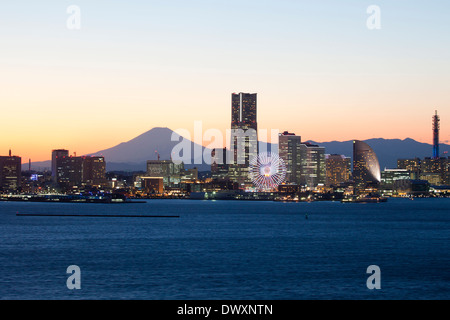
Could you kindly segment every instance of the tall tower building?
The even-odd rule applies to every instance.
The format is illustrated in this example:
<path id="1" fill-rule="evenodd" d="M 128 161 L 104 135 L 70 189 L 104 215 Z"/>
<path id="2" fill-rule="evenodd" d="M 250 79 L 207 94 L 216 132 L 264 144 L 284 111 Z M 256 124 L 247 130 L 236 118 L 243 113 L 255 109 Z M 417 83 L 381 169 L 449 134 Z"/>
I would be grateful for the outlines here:
<path id="1" fill-rule="evenodd" d="M 284 162 L 286 166 L 286 182 L 295 184 L 300 185 L 301 183 L 301 150 L 300 152 L 301 144 L 301 137 L 289 132 L 285 131 L 279 135 L 279 156 Z"/>
<path id="2" fill-rule="evenodd" d="M 369 185 L 378 185 L 381 181 L 381 172 L 379 162 L 377 157 L 375 153 L 371 147 L 366 143 L 361 141 L 355 140 L 353 144 L 353 177 L 356 184 L 357 189 L 363 189 Z"/>
<path id="3" fill-rule="evenodd" d="M 16 191 L 20 187 L 21 183 L 21 157 L 15 156 L 12 155 L 11 150 L 8 156 L 0 156 L 0 191 Z"/>
<path id="4" fill-rule="evenodd" d="M 326 155 L 326 185 L 331 186 L 337 186 L 350 180 L 351 172 L 351 159 L 342 155 L 334 154 L 332 155 Z"/>
<path id="5" fill-rule="evenodd" d="M 69 156 L 69 151 L 64 149 L 57 149 L 52 151 L 52 179 L 54 183 L 58 183 L 58 171 L 61 172 L 62 168 L 62 159 Z"/>
<path id="6" fill-rule="evenodd" d="M 302 143 L 300 146 L 301 172 L 300 180 L 300 184 L 307 187 L 312 189 L 326 182 L 326 173 L 325 152 L 325 148 L 320 146 L 308 143 Z"/>
<path id="7" fill-rule="evenodd" d="M 440 118 L 436 110 L 434 117 L 433 115 L 433 159 L 438 159 L 440 158 L 439 143 L 439 138 L 440 122 Z"/>
<path id="8" fill-rule="evenodd" d="M 239 183 L 242 185 L 250 185 L 249 170 L 250 161 L 258 155 L 257 120 L 257 94 L 243 93 L 232 93 L 232 117 L 231 126 L 232 132 L 230 142 L 230 157 L 233 159 L 229 159 L 229 176 L 231 180 Z"/>

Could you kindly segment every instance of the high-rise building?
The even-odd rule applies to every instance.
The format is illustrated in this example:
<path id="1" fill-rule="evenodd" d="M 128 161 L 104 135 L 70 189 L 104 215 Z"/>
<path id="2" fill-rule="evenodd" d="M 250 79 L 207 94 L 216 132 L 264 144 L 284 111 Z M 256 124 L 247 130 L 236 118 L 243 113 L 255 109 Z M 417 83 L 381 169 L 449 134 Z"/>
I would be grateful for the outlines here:
<path id="1" fill-rule="evenodd" d="M 82 185 L 83 177 L 83 157 L 63 156 L 64 157 L 59 157 L 57 161 L 58 165 L 57 174 L 57 183 L 60 188 L 64 191 L 71 191 L 75 187 Z"/>
<path id="2" fill-rule="evenodd" d="M 232 135 L 230 141 L 231 145 L 230 148 L 231 154 L 228 162 L 229 166 L 229 178 L 233 181 L 237 182 L 242 185 L 250 185 L 249 168 L 251 160 L 258 155 L 257 119 L 257 94 L 244 93 L 234 94 L 232 96 L 232 118 L 231 125 Z"/>
<path id="3" fill-rule="evenodd" d="M 422 160 L 421 165 L 421 170 L 420 179 L 427 180 L 430 184 L 439 186 L 448 184 L 448 177 L 449 159 L 444 157 L 440 157 L 438 158 L 426 158 Z"/>
<path id="4" fill-rule="evenodd" d="M 286 183 L 291 184 L 295 184 L 300 185 L 301 183 L 302 164 L 301 161 L 301 137 L 286 131 L 278 135 L 279 141 L 278 140 L 279 151 L 279 156 L 284 162 L 286 166 Z"/>
<path id="5" fill-rule="evenodd" d="M 9 156 L 0 156 L 0 191 L 6 192 L 7 191 L 16 191 L 21 185 L 21 168 L 22 164 L 21 157 L 13 156 L 9 150 Z"/>
<path id="6" fill-rule="evenodd" d="M 106 164 L 105 160 L 103 156 L 89 156 L 83 157 L 82 166 L 82 182 L 87 185 L 96 186 L 106 184 Z"/>
<path id="7" fill-rule="evenodd" d="M 64 149 L 57 149 L 52 151 L 52 178 L 53 182 L 57 183 L 58 181 L 58 171 L 62 171 L 61 163 L 61 159 L 69 156 L 69 151 Z"/>
<path id="8" fill-rule="evenodd" d="M 361 141 L 355 140 L 353 144 L 353 178 L 355 182 L 356 188 L 360 190 L 365 188 L 369 186 L 379 186 L 381 179 L 381 174 L 379 162 L 377 157 L 375 153 L 371 147 L 366 143 Z"/>
<path id="9" fill-rule="evenodd" d="M 52 180 L 64 191 L 71 191 L 74 187 L 87 186 L 98 186 L 106 184 L 106 163 L 104 157 L 100 156 L 81 156 L 83 157 L 69 156 L 69 150 L 60 149 L 60 150 L 52 150 Z"/>
<path id="10" fill-rule="evenodd" d="M 335 154 L 331 155 L 326 155 L 326 186 L 337 186 L 340 184 L 345 183 L 349 181 L 351 177 L 351 159 L 342 155 Z"/>
<path id="11" fill-rule="evenodd" d="M 326 181 L 325 148 L 320 146 L 308 143 L 302 143 L 300 146 L 301 172 L 300 181 L 300 185 L 306 186 L 312 189 L 320 185 L 324 185 Z"/>

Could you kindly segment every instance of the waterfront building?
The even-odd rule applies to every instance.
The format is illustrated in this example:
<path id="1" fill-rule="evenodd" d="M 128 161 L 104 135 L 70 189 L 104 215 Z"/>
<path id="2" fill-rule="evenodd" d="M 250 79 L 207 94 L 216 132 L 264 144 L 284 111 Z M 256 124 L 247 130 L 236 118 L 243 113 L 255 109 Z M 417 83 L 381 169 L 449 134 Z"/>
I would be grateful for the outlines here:
<path id="1" fill-rule="evenodd" d="M 421 170 L 421 159 L 419 158 L 415 158 L 413 159 L 398 159 L 397 162 L 397 168 L 399 169 L 403 169 L 409 171 L 411 175 L 411 179 L 419 179 Z"/>
<path id="2" fill-rule="evenodd" d="M 377 157 L 375 153 L 371 147 L 366 143 L 362 141 L 355 140 L 353 144 L 353 178 L 355 183 L 356 191 L 358 192 L 368 188 L 369 189 L 376 189 L 379 185 L 381 181 L 381 174 L 379 162 Z"/>
<path id="3" fill-rule="evenodd" d="M 402 169 L 385 169 L 385 170 L 381 172 L 381 182 L 380 189 L 387 193 L 391 193 L 394 189 L 394 187 L 395 181 L 400 180 L 407 180 L 411 179 L 411 174 L 408 170 Z"/>
<path id="4" fill-rule="evenodd" d="M 140 178 L 141 182 L 141 187 L 144 193 L 149 194 L 163 194 L 164 192 L 164 178 L 162 177 L 142 177 Z"/>
<path id="5" fill-rule="evenodd" d="M 300 146 L 300 158 L 301 164 L 300 185 L 313 189 L 320 185 L 324 185 L 326 181 L 326 173 L 325 152 L 325 148 L 320 146 L 308 143 L 302 143 Z"/>
<path id="6" fill-rule="evenodd" d="M 449 158 L 442 157 L 438 158 L 426 158 L 422 160 L 421 165 L 421 171 L 420 178 L 429 181 L 433 185 L 439 186 L 449 184 L 448 178 L 449 166 L 450 163 Z"/>
<path id="7" fill-rule="evenodd" d="M 21 157 L 17 156 L 13 156 L 10 149 L 9 156 L 0 156 L 0 191 L 6 192 L 11 191 L 16 191 L 20 188 L 21 184 L 21 170 L 22 162 Z"/>
<path id="8" fill-rule="evenodd" d="M 258 155 L 257 118 L 257 94 L 245 93 L 238 93 L 240 94 L 232 93 L 232 107 L 231 109 L 232 119 L 231 123 L 230 154 L 227 162 L 229 171 L 228 175 L 231 180 L 238 183 L 243 187 L 251 185 L 251 180 L 249 176 L 249 171 L 250 161 Z"/>
<path id="9" fill-rule="evenodd" d="M 148 160 L 147 163 L 147 177 L 163 177 L 164 187 L 172 187 L 180 184 L 184 171 L 184 163 L 175 163 L 171 160 Z"/>
<path id="10" fill-rule="evenodd" d="M 301 137 L 289 132 L 285 131 L 279 135 L 278 140 L 279 152 L 279 156 L 284 162 L 286 166 L 286 184 L 301 184 L 301 164 Z"/>
<path id="11" fill-rule="evenodd" d="M 55 149 L 57 150 L 52 150 L 52 160 L 51 165 L 52 175 L 52 179 L 54 183 L 58 183 L 59 178 L 58 177 L 62 169 L 61 160 L 64 158 L 69 156 L 69 151 L 64 149 Z"/>
<path id="12" fill-rule="evenodd" d="M 341 184 L 345 183 L 349 181 L 351 177 L 351 159 L 343 155 L 334 154 L 332 155 L 326 155 L 325 159 L 326 163 L 326 186 L 337 186 Z"/>
<path id="13" fill-rule="evenodd" d="M 95 186 L 100 186 L 106 184 L 106 164 L 105 160 L 103 156 L 87 156 L 83 157 L 82 164 L 82 183 L 86 185 Z"/>

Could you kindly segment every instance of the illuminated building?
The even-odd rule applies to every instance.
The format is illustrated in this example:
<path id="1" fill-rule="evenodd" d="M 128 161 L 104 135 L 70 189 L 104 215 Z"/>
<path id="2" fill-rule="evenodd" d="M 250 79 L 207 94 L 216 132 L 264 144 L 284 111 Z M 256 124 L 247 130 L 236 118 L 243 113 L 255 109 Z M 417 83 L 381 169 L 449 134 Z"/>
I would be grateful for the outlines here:
<path id="1" fill-rule="evenodd" d="M 341 184 L 349 181 L 351 176 L 351 159 L 342 155 L 332 154 L 334 155 L 326 155 L 326 186 L 337 186 Z"/>
<path id="2" fill-rule="evenodd" d="M 418 157 L 413 159 L 398 159 L 397 164 L 397 168 L 399 169 L 403 169 L 409 171 L 411 175 L 411 179 L 419 179 L 421 168 L 421 161 Z"/>
<path id="3" fill-rule="evenodd" d="M 229 166 L 229 178 L 233 181 L 237 182 L 242 186 L 247 185 L 251 185 L 251 181 L 249 177 L 249 166 L 252 159 L 258 155 L 257 120 L 257 94 L 244 93 L 234 94 L 232 96 L 232 118 L 231 127 L 232 133 L 230 141 L 230 158 L 227 162 Z"/>
<path id="4" fill-rule="evenodd" d="M 442 157 L 438 158 L 426 158 L 422 160 L 421 165 L 421 170 L 420 179 L 427 180 L 430 184 L 438 186 L 449 184 L 448 177 L 448 172 L 450 162 L 448 158 Z"/>
<path id="5" fill-rule="evenodd" d="M 286 131 L 278 135 L 280 136 L 278 138 L 279 153 L 279 157 L 283 160 L 286 167 L 286 184 L 291 184 L 289 183 L 301 185 L 301 153 L 300 149 L 301 143 L 301 137 Z"/>
<path id="6" fill-rule="evenodd" d="M 58 169 L 57 170 L 57 183 L 60 188 L 64 191 L 69 191 L 76 187 L 81 186 L 82 182 L 83 174 L 83 161 L 82 157 L 62 156 L 64 157 L 58 157 L 57 162 Z"/>
<path id="7" fill-rule="evenodd" d="M 394 190 L 394 187 L 395 181 L 400 180 L 407 180 L 411 179 L 411 174 L 408 170 L 402 169 L 385 169 L 385 170 L 381 172 L 381 186 L 380 186 L 382 190 L 388 192 Z"/>
<path id="8" fill-rule="evenodd" d="M 177 164 L 170 160 L 148 160 L 147 163 L 147 177 L 163 177 L 164 186 L 167 187 L 175 186 L 180 184 L 182 176 L 184 172 L 184 163 Z"/>
<path id="9" fill-rule="evenodd" d="M 52 162 L 51 167 L 52 165 L 52 178 L 53 182 L 57 183 L 58 181 L 58 171 L 59 173 L 62 169 L 61 164 L 61 159 L 69 156 L 69 151 L 64 149 L 58 149 L 52 151 Z"/>
<path id="10" fill-rule="evenodd" d="M 356 188 L 360 190 L 369 187 L 374 187 L 378 186 L 381 180 L 381 175 L 379 162 L 377 157 L 375 153 L 371 147 L 366 143 L 361 141 L 355 140 L 353 144 L 353 178 L 355 182 Z"/>
<path id="11" fill-rule="evenodd" d="M 89 156 L 87 157 L 83 157 L 82 166 L 82 183 L 84 184 L 93 186 L 102 185 L 106 183 L 106 163 L 104 157 L 100 156 Z"/>
<path id="12" fill-rule="evenodd" d="M 140 178 L 141 182 L 141 187 L 144 192 L 148 194 L 163 194 L 164 192 L 164 178 L 162 177 L 142 177 Z"/>
<path id="13" fill-rule="evenodd" d="M 320 185 L 325 184 L 326 180 L 325 148 L 315 145 L 308 143 L 302 143 L 300 146 L 301 172 L 300 177 L 300 184 L 309 188 L 312 189 Z"/>
<path id="14" fill-rule="evenodd" d="M 104 157 L 96 156 L 85 156 L 79 157 L 69 156 L 69 151 L 65 150 L 52 150 L 52 180 L 64 191 L 71 191 L 74 187 L 87 186 L 98 186 L 106 184 L 106 163 Z"/>
<path id="15" fill-rule="evenodd" d="M 12 156 L 11 151 L 9 151 L 9 156 L 0 156 L 0 191 L 16 191 L 21 185 L 21 170 L 22 162 L 21 157 L 16 156 Z"/>

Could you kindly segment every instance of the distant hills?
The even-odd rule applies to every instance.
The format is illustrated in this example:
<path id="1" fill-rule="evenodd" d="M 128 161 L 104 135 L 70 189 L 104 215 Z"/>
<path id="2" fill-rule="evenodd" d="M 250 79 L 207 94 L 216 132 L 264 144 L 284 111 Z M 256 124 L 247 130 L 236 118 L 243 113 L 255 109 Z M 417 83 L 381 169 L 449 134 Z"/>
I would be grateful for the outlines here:
<path id="1" fill-rule="evenodd" d="M 363 140 L 371 147 L 377 155 L 382 169 L 387 168 L 397 168 L 397 159 L 412 158 L 423 158 L 432 156 L 432 145 L 425 143 L 421 143 L 409 138 L 404 140 L 396 139 L 385 139 L 380 138 L 376 139 Z M 317 142 L 309 141 L 312 143 L 325 147 L 327 154 L 342 154 L 351 157 L 353 152 L 353 141 L 348 141 L 340 142 L 336 141 L 328 142 Z M 450 151 L 450 145 L 445 144 L 441 144 L 440 149 L 441 153 L 448 152 Z"/>
<path id="2" fill-rule="evenodd" d="M 146 160 L 157 160 L 157 155 L 154 151 L 158 151 L 161 160 L 169 160 L 171 157 L 172 149 L 180 142 L 176 141 L 171 141 L 173 131 L 168 128 L 154 128 L 127 142 L 121 143 L 111 148 L 102 150 L 90 155 L 103 155 L 107 162 L 107 171 L 146 171 Z M 432 152 L 432 145 L 418 142 L 412 139 L 398 140 L 400 139 L 370 139 L 364 141 L 370 145 L 374 150 L 378 157 L 382 168 L 396 168 L 398 158 L 412 158 L 417 157 L 422 158 L 431 156 Z M 328 142 L 320 142 L 308 141 L 310 142 L 325 147 L 327 154 L 341 154 L 352 157 L 352 141 L 348 141 L 340 142 L 336 141 Z M 37 170 L 41 170 L 51 167 L 51 161 L 40 162 L 32 163 L 32 169 Z M 198 167 L 200 171 L 209 171 L 211 166 L 205 163 L 201 165 L 186 165 L 187 168 Z M 203 152 L 205 148 L 190 141 L 192 153 L 191 158 L 193 160 L 194 147 L 202 148 Z M 441 144 L 441 152 L 450 151 L 450 145 Z M 28 170 L 28 164 L 23 165 L 24 170 Z M 209 156 L 212 150 L 207 150 Z M 269 150 L 273 146 L 269 144 Z"/>

